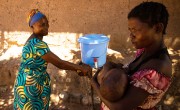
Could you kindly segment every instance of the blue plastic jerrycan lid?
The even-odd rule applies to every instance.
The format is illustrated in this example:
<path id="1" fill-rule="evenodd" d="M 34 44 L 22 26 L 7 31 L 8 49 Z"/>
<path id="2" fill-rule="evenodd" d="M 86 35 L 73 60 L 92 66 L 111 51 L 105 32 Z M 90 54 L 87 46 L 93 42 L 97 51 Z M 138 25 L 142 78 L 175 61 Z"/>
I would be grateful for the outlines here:
<path id="1" fill-rule="evenodd" d="M 105 43 L 109 42 L 110 39 L 106 36 L 102 34 L 87 34 L 83 36 L 78 39 L 78 42 L 85 44 L 96 44 Z"/>

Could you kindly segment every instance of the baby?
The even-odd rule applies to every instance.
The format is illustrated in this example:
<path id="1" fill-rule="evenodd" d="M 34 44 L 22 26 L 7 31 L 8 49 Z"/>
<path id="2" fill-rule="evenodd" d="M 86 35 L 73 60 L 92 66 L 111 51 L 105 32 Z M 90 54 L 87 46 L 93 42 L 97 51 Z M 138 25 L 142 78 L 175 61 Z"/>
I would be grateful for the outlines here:
<path id="1" fill-rule="evenodd" d="M 111 62 L 106 63 L 103 67 L 103 68 L 99 73 L 97 77 L 97 80 L 100 86 L 100 92 L 102 96 L 103 97 L 107 100 L 113 102 L 117 101 L 123 96 L 126 89 L 126 87 L 128 84 L 128 77 L 125 72 L 125 70 L 121 67 L 124 65 L 120 64 L 116 64 Z"/>

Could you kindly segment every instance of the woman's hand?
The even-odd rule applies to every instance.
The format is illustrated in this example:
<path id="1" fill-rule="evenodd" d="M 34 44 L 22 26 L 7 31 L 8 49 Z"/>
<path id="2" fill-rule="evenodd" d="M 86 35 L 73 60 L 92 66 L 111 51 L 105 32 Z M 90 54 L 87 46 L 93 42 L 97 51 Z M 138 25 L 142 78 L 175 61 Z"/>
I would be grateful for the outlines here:
<path id="1" fill-rule="evenodd" d="M 85 76 L 92 77 L 92 69 L 89 65 L 82 63 L 80 66 L 80 71 L 78 72 L 79 76 Z"/>

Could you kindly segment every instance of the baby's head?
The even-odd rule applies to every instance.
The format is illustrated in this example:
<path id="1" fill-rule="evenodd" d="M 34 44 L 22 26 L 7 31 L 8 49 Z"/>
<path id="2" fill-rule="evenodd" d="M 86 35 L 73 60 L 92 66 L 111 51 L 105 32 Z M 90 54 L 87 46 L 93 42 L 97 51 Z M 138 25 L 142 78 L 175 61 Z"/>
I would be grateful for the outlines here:
<path id="1" fill-rule="evenodd" d="M 123 96 L 126 89 L 126 87 L 128 84 L 128 77 L 123 69 L 116 68 L 114 69 L 110 69 L 112 70 L 108 71 L 106 75 L 103 79 L 100 85 L 100 92 L 102 96 L 103 97 L 107 100 L 112 102 L 117 101 Z"/>

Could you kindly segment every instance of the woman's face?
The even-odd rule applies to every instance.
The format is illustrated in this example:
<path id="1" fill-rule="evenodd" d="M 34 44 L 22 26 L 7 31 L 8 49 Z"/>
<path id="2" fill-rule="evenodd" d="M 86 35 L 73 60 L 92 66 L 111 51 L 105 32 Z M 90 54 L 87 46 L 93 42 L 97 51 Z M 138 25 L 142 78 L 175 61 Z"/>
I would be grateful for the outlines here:
<path id="1" fill-rule="evenodd" d="M 156 33 L 154 28 L 149 26 L 147 23 L 144 23 L 139 20 L 140 19 L 134 18 L 130 18 L 128 21 L 128 28 L 130 32 L 130 38 L 132 43 L 135 47 L 135 48 L 139 49 L 148 47 L 148 46 L 152 45 L 155 39 L 154 40 L 155 33 Z"/>
<path id="2" fill-rule="evenodd" d="M 44 17 L 41 19 L 33 25 L 33 32 L 38 35 L 44 36 L 48 34 L 48 31 L 49 25 L 48 21 L 46 17 Z"/>

